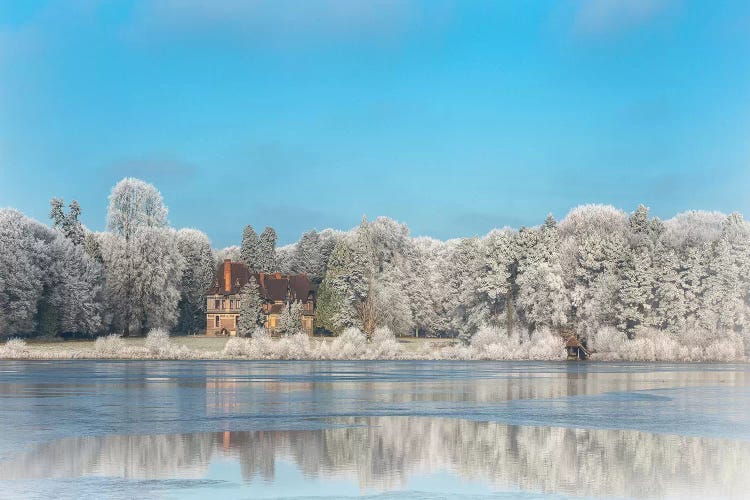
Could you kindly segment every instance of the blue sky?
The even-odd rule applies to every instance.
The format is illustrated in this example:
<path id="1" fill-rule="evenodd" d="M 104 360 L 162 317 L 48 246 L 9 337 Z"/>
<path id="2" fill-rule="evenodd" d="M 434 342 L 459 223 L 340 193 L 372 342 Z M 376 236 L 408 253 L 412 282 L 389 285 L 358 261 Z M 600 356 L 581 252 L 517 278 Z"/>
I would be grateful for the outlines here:
<path id="1" fill-rule="evenodd" d="M 657 0 L 443 1 L 382 0 L 378 2 L 259 0 L 56 1 L 0 0 L 0 206 L 13 206 L 46 223 L 50 197 L 80 200 L 85 225 L 103 230 L 109 189 L 124 175 L 152 181 L 163 193 L 174 227 L 196 227 L 206 232 L 216 247 L 238 243 L 243 225 L 275 226 L 282 244 L 292 242 L 307 228 L 350 228 L 361 216 L 387 215 L 409 224 L 413 234 L 445 238 L 483 234 L 493 227 L 539 224 L 550 211 L 561 219 L 571 207 L 585 203 L 609 203 L 630 211 L 642 202 L 663 218 L 688 209 L 750 212 L 750 2 Z"/>

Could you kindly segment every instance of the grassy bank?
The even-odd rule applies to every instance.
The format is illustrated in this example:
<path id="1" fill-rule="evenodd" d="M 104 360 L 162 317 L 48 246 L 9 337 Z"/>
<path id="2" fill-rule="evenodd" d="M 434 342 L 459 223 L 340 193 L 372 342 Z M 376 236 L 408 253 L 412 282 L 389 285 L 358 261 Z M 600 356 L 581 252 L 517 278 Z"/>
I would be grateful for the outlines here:
<path id="1" fill-rule="evenodd" d="M 121 339 L 125 348 L 122 353 L 131 353 L 130 357 L 121 355 L 112 350 L 98 349 L 95 340 L 65 340 L 31 339 L 26 341 L 25 349 L 17 349 L 13 352 L 3 352 L 0 343 L 0 357 L 7 359 L 104 359 L 109 358 L 160 359 L 169 359 L 173 356 L 164 356 L 149 352 L 146 346 L 147 341 L 146 337 L 130 337 Z M 222 359 L 226 357 L 225 348 L 231 337 L 187 336 L 173 336 L 168 339 L 173 352 L 182 352 L 186 359 Z M 428 338 L 406 338 L 395 339 L 405 354 L 419 354 L 432 349 L 439 350 L 454 343 L 453 339 Z M 310 341 L 314 348 L 316 343 L 325 343 L 330 345 L 334 338 L 330 337 L 311 337 Z M 275 338 L 268 341 L 277 344 L 283 340 Z"/>
<path id="2" fill-rule="evenodd" d="M 271 338 L 263 328 L 254 331 L 253 338 L 187 336 L 170 337 L 165 330 L 152 330 L 146 338 L 121 338 L 113 335 L 90 341 L 49 341 L 12 339 L 0 345 L 0 359 L 36 359 L 40 360 L 71 359 L 247 359 L 270 360 L 404 360 L 411 359 L 434 360 L 564 360 L 565 356 L 563 338 L 545 329 L 531 333 L 513 331 L 510 336 L 504 329 L 482 328 L 465 344 L 448 339 L 430 339 L 396 338 L 388 328 L 378 328 L 370 339 L 357 329 L 349 328 L 337 337 L 310 337 L 303 333 L 281 338 Z M 593 351 L 592 360 L 647 362 L 747 362 L 743 339 L 737 335 L 686 343 L 684 338 L 647 332 L 635 339 L 627 339 L 613 330 L 603 329 L 590 339 L 589 346 Z"/>

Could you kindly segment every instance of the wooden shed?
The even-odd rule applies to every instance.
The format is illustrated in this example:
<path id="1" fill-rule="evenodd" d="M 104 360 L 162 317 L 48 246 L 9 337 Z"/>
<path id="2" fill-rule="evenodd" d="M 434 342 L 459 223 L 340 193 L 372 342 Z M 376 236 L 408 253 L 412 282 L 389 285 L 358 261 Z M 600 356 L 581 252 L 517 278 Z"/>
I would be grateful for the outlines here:
<path id="1" fill-rule="evenodd" d="M 575 335 L 570 335 L 567 339 L 565 345 L 568 360 L 585 360 L 590 356 L 590 352 L 588 350 Z"/>

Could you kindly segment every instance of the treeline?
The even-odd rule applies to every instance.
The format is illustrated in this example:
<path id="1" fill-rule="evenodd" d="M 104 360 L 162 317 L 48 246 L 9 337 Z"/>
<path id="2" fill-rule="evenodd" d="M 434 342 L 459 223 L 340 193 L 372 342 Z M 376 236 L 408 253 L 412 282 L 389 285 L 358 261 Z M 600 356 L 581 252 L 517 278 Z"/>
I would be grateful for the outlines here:
<path id="1" fill-rule="evenodd" d="M 603 331 L 627 340 L 661 335 L 684 343 L 720 338 L 741 344 L 747 334 L 750 305 L 750 225 L 738 214 L 689 211 L 662 222 L 641 205 L 631 215 L 607 205 L 577 206 L 559 224 L 551 215 L 538 227 L 493 230 L 485 236 L 444 241 L 410 236 L 407 226 L 385 217 L 363 222 L 350 231 L 308 231 L 294 244 L 276 248 L 277 236 L 271 227 L 259 234 L 249 225 L 242 233 L 240 245 L 213 251 L 206 235 L 194 229 L 175 230 L 167 224 L 167 210 L 157 189 L 137 179 L 124 179 L 111 190 L 106 232 L 92 233 L 78 223 L 81 207 L 72 202 L 66 214 L 62 200 L 52 200 L 52 228 L 10 209 L 0 210 L 0 335 L 53 335 L 63 333 L 99 334 L 104 333 L 140 334 L 154 327 L 192 334 L 205 326 L 205 291 L 210 284 L 217 263 L 226 258 L 245 261 L 252 271 L 306 273 L 317 288 L 316 329 L 339 333 L 350 326 L 369 334 L 380 326 L 402 335 L 471 337 L 484 327 L 517 339 L 541 330 L 576 333 L 588 340 Z"/>
<path id="2" fill-rule="evenodd" d="M 32 219 L 13 209 L 0 209 L 0 336 L 35 336 L 119 334 L 142 334 L 155 327 L 190 333 L 196 332 L 205 325 L 205 291 L 213 277 L 215 266 L 214 255 L 207 235 L 193 229 L 176 230 L 168 226 L 167 213 L 161 195 L 155 187 L 137 179 L 128 178 L 121 181 L 112 189 L 107 217 L 107 232 L 89 232 L 78 219 L 82 209 L 73 201 L 66 214 L 63 199 L 51 200 L 52 228 Z"/>
<path id="3" fill-rule="evenodd" d="M 383 217 L 339 235 L 330 255 L 319 293 L 317 324 L 336 331 L 351 325 L 370 333 L 376 326 L 388 326 L 396 333 L 421 332 L 430 335 L 446 333 L 469 338 L 485 325 L 506 331 L 509 337 L 519 330 L 529 333 L 544 328 L 559 332 L 574 332 L 586 339 L 605 328 L 612 328 L 631 340 L 649 330 L 684 338 L 686 342 L 693 338 L 737 337 L 747 334 L 750 306 L 750 226 L 737 212 L 728 216 L 714 212 L 687 211 L 665 222 L 649 216 L 648 209 L 640 205 L 631 215 L 610 206 L 590 205 L 574 208 L 559 225 L 551 215 L 539 227 L 495 230 L 483 237 L 440 241 L 428 238 L 410 238 L 406 226 Z M 284 251 L 296 255 L 294 246 Z"/>

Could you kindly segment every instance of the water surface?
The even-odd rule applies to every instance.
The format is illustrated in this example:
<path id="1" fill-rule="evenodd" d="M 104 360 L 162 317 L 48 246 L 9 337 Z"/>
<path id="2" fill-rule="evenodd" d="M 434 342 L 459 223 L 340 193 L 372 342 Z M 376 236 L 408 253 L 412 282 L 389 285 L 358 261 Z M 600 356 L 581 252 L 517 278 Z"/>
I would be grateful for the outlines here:
<path id="1" fill-rule="evenodd" d="M 0 488 L 3 497 L 53 498 L 296 498 L 300 497 L 457 498 L 749 498 L 750 486 L 750 369 L 747 365 L 484 362 L 238 362 L 72 361 L 68 362 L 1 362 L 0 370 Z"/>

